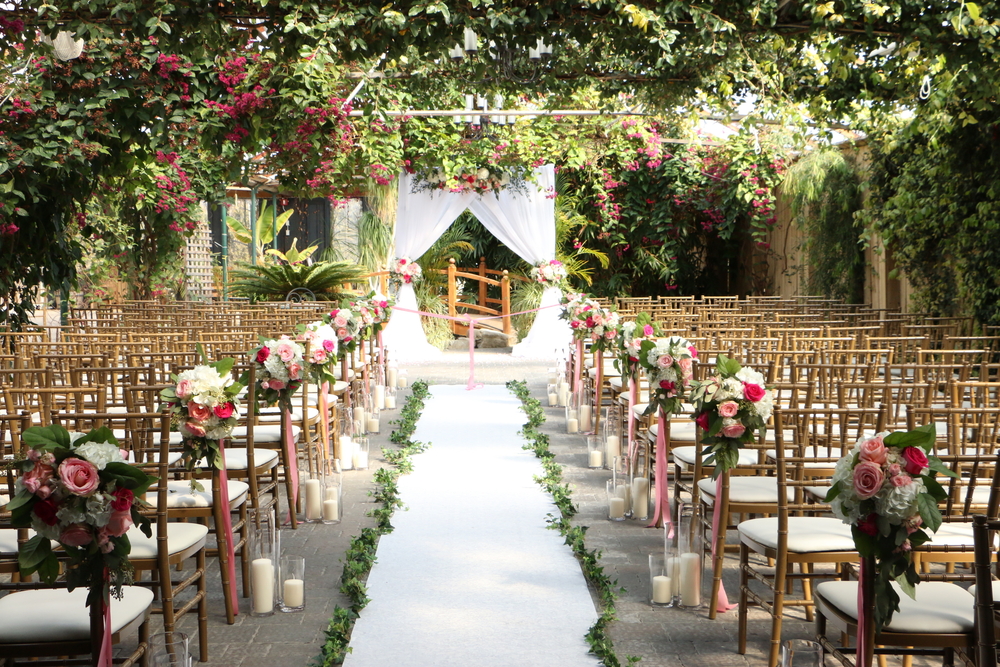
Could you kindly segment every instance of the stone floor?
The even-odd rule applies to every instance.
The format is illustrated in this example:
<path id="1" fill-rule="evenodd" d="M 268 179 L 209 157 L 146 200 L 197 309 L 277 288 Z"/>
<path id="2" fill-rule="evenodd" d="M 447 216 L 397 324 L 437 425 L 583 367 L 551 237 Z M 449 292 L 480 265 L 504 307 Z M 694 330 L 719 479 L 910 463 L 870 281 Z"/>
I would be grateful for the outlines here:
<path id="1" fill-rule="evenodd" d="M 627 656 L 638 656 L 647 667 L 671 666 L 716 667 L 765 665 L 770 628 L 769 617 L 759 612 L 751 614 L 749 651 L 744 657 L 736 653 L 736 611 L 729 612 L 710 622 L 705 611 L 654 608 L 649 605 L 648 555 L 662 547 L 662 532 L 637 521 L 614 523 L 607 520 L 604 484 L 610 473 L 587 468 L 585 439 L 579 435 L 566 435 L 562 413 L 560 409 L 547 409 L 548 422 L 541 429 L 551 435 L 551 443 L 580 511 L 575 520 L 588 527 L 587 547 L 601 550 L 604 569 L 625 588 L 618 603 L 618 620 L 609 630 L 623 665 Z M 347 602 L 338 590 L 343 556 L 352 536 L 374 522 L 364 514 L 373 506 L 368 496 L 373 471 L 344 473 L 345 518 L 340 525 L 301 525 L 297 531 L 283 529 L 281 539 L 284 552 L 306 556 L 307 602 L 305 611 L 259 618 L 248 615 L 249 601 L 241 598 L 241 613 L 232 627 L 225 623 L 217 565 L 210 565 L 209 665 L 220 667 L 301 667 L 311 664 L 319 653 L 325 628 L 335 605 Z M 483 383 L 503 383 L 511 379 L 527 379 L 535 397 L 544 395 L 548 361 L 512 359 L 506 350 L 480 350 L 476 355 L 476 380 Z M 462 352 L 447 352 L 438 362 L 407 365 L 409 380 L 424 379 L 432 383 L 465 384 L 468 378 L 468 355 Z M 810 637 L 812 627 L 794 611 L 785 622 L 784 638 Z M 725 581 L 734 600 L 736 589 L 736 556 L 730 555 L 726 561 Z M 389 445 L 387 428 L 372 440 L 372 452 Z M 197 637 L 195 618 L 190 615 L 180 623 L 180 628 Z M 159 631 L 160 621 L 156 616 L 153 631 Z M 379 465 L 381 456 L 373 456 L 373 466 Z"/>

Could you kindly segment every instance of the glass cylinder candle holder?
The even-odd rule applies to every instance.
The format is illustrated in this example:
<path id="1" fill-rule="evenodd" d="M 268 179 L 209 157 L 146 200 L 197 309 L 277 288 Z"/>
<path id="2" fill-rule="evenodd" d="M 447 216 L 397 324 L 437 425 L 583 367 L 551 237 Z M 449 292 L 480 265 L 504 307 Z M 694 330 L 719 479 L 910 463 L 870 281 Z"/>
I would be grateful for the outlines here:
<path id="1" fill-rule="evenodd" d="M 559 369 L 556 367 L 549 367 L 547 370 L 547 380 L 548 384 L 553 385 L 557 384 L 559 379 Z"/>
<path id="2" fill-rule="evenodd" d="M 605 467 L 609 469 L 614 459 L 621 456 L 622 449 L 621 426 L 621 412 L 617 406 L 612 406 L 607 409 L 606 416 L 603 422 L 603 426 L 605 450 Z"/>
<path id="3" fill-rule="evenodd" d="M 608 518 L 612 521 L 624 521 L 626 517 L 627 500 L 624 496 L 628 489 L 622 485 L 616 483 L 614 478 L 607 480 L 606 484 L 608 508 Z"/>
<path id="4" fill-rule="evenodd" d="M 579 426 L 578 413 L 575 407 L 568 405 L 565 410 L 566 420 L 566 432 L 570 434 L 574 434 L 579 432 Z"/>
<path id="5" fill-rule="evenodd" d="M 369 439 L 366 437 L 355 438 L 354 444 L 354 448 L 352 461 L 354 470 L 366 470 L 369 466 Z"/>
<path id="6" fill-rule="evenodd" d="M 588 433 L 592 432 L 593 417 L 592 394 L 589 390 L 584 389 L 579 392 L 579 401 L 577 409 L 578 410 L 579 428 L 581 432 Z"/>
<path id="7" fill-rule="evenodd" d="M 281 558 L 280 574 L 281 578 L 281 599 L 279 608 L 283 612 L 297 612 L 305 609 L 305 588 L 304 583 L 305 561 L 303 556 L 286 555 Z"/>
<path id="8" fill-rule="evenodd" d="M 148 649 L 151 664 L 155 667 L 191 667 L 193 662 L 189 650 L 189 639 L 187 634 L 177 631 L 154 634 L 149 638 Z"/>
<path id="9" fill-rule="evenodd" d="M 379 410 L 382 410 L 386 408 L 385 398 L 386 392 L 386 388 L 384 384 L 375 384 L 373 393 L 374 403 L 374 407 Z"/>
<path id="10" fill-rule="evenodd" d="M 549 407 L 558 407 L 558 385 L 554 383 L 549 383 L 546 388 L 546 392 L 548 404 Z"/>
<path id="11" fill-rule="evenodd" d="M 647 520 L 649 515 L 650 487 L 649 479 L 644 475 L 633 475 L 631 482 L 631 488 L 632 508 L 633 518 L 640 520 Z"/>
<path id="12" fill-rule="evenodd" d="M 399 369 L 393 363 L 389 363 L 386 368 L 386 383 L 387 389 L 390 388 L 396 389 L 398 387 Z"/>
<path id="13" fill-rule="evenodd" d="M 406 370 L 399 370 L 398 374 L 397 383 L 397 388 L 406 388 L 408 385 L 408 378 Z"/>
<path id="14" fill-rule="evenodd" d="M 570 402 L 571 393 L 570 386 L 565 377 L 562 377 L 557 385 L 557 399 L 559 407 L 567 407 Z"/>
<path id="15" fill-rule="evenodd" d="M 377 434 L 380 430 L 380 421 L 381 417 L 380 410 L 376 405 L 367 415 L 367 433 Z"/>
<path id="16" fill-rule="evenodd" d="M 299 485 L 302 502 L 298 520 L 305 523 L 322 523 L 322 505 L 325 494 L 325 476 L 322 471 L 308 471 L 308 465 L 303 462 L 303 466 L 299 468 Z"/>
<path id="17" fill-rule="evenodd" d="M 341 521 L 342 511 L 342 475 L 338 472 L 328 472 L 325 476 L 324 494 L 322 504 L 322 522 L 325 524 L 336 524 Z"/>
<path id="18" fill-rule="evenodd" d="M 340 466 L 342 470 L 349 470 L 353 469 L 354 439 L 356 435 L 354 422 L 350 417 L 350 411 L 346 410 L 347 416 L 340 421 L 341 426 L 339 439 L 338 458 L 340 462 Z"/>
<path id="19" fill-rule="evenodd" d="M 705 581 L 704 572 L 704 553 L 702 515 L 702 506 L 698 503 L 682 503 L 678 504 L 677 531 L 678 557 L 679 607 L 694 608 L 701 607 L 704 599 L 703 590 Z"/>
<path id="20" fill-rule="evenodd" d="M 252 522 L 250 553 L 251 557 L 251 615 L 256 617 L 269 616 L 274 613 L 277 600 L 276 584 L 277 580 L 278 552 L 278 543 L 277 528 L 274 512 L 257 513 Z"/>
<path id="21" fill-rule="evenodd" d="M 626 456 L 619 456 L 612 462 L 612 478 L 615 483 L 616 492 L 624 500 L 624 513 L 626 518 L 632 517 L 632 502 L 631 491 L 632 473 L 629 458 Z"/>
<path id="22" fill-rule="evenodd" d="M 587 437 L 588 455 L 588 467 L 594 469 L 604 467 L 604 444 L 599 436 L 592 435 Z"/>
<path id="23" fill-rule="evenodd" d="M 385 404 L 386 410 L 395 410 L 397 407 L 397 390 L 395 386 L 387 384 L 385 390 Z"/>
<path id="24" fill-rule="evenodd" d="M 654 606 L 670 607 L 675 605 L 675 597 L 672 571 L 675 564 L 676 558 L 671 558 L 669 554 L 651 554 L 649 557 L 650 603 Z"/>

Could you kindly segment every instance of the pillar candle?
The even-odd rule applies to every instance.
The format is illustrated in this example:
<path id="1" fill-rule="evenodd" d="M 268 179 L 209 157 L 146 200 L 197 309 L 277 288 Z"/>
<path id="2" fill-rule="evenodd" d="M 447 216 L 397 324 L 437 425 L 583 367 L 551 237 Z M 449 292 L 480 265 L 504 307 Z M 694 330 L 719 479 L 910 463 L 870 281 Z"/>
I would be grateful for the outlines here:
<path id="1" fill-rule="evenodd" d="M 700 606 L 702 558 L 700 553 L 683 553 L 680 557 L 680 586 L 681 606 Z"/>
<path id="2" fill-rule="evenodd" d="M 572 418 L 567 419 L 567 433 L 579 433 L 579 424 L 578 419 L 570 417 Z"/>
<path id="3" fill-rule="evenodd" d="M 407 386 L 408 381 L 406 377 L 404 376 L 399 376 L 397 386 L 397 388 L 406 388 Z"/>
<path id="4" fill-rule="evenodd" d="M 252 560 L 251 569 L 253 612 L 259 614 L 267 613 L 273 610 L 274 602 L 274 569 L 271 559 L 265 558 Z"/>
<path id="5" fill-rule="evenodd" d="M 388 367 L 386 370 L 386 382 L 387 386 L 392 387 L 396 387 L 398 379 L 398 369 L 394 367 Z"/>
<path id="6" fill-rule="evenodd" d="M 549 407 L 553 407 L 557 406 L 558 402 L 558 395 L 555 393 L 548 393 L 548 403 Z"/>
<path id="7" fill-rule="evenodd" d="M 653 582 L 652 599 L 654 603 L 663 604 L 669 603 L 672 597 L 672 581 L 670 576 L 654 576 L 652 582 Z"/>
<path id="8" fill-rule="evenodd" d="M 613 497 L 609 499 L 609 518 L 614 519 L 619 519 L 624 518 L 625 508 L 625 500 L 619 497 Z"/>
<path id="9" fill-rule="evenodd" d="M 335 521 L 339 519 L 339 501 L 335 498 L 323 500 L 322 517 L 324 521 Z"/>
<path id="10" fill-rule="evenodd" d="M 634 515 L 638 518 L 643 518 L 648 516 L 649 495 L 649 480 L 645 478 L 633 478 L 631 491 Z"/>
<path id="11" fill-rule="evenodd" d="M 353 457 L 353 467 L 356 469 L 366 469 L 368 466 L 368 452 L 359 450 L 355 450 Z"/>
<path id="12" fill-rule="evenodd" d="M 558 403 L 559 407 L 566 407 L 569 401 L 569 392 L 565 385 L 561 385 L 558 391 Z"/>
<path id="13" fill-rule="evenodd" d="M 300 607 L 304 606 L 304 582 L 300 579 L 286 579 L 283 585 L 283 604 L 287 607 Z"/>
<path id="14" fill-rule="evenodd" d="M 393 395 L 386 395 L 385 400 L 385 406 L 387 410 L 392 410 L 396 409 L 396 397 Z"/>
<path id="15" fill-rule="evenodd" d="M 362 424 L 366 423 L 366 419 L 365 412 L 364 408 L 360 407 L 355 407 L 353 410 L 353 419 L 356 423 L 361 422 Z"/>
<path id="16" fill-rule="evenodd" d="M 580 429 L 583 431 L 590 431 L 591 427 L 591 405 L 580 405 L 579 414 Z"/>
<path id="17" fill-rule="evenodd" d="M 620 457 L 621 454 L 620 437 L 615 435 L 611 435 L 606 437 L 606 446 L 607 452 L 606 452 L 608 461 L 613 461 L 615 457 Z"/>
<path id="18" fill-rule="evenodd" d="M 680 595 L 680 559 L 677 557 L 671 557 L 666 560 L 666 573 L 671 579 L 671 595 L 676 596 Z"/>
<path id="19" fill-rule="evenodd" d="M 626 484 L 618 485 L 615 490 L 616 495 L 624 501 L 625 511 L 629 511 L 631 508 L 631 497 L 630 486 Z"/>
<path id="20" fill-rule="evenodd" d="M 603 466 L 603 452 L 599 449 L 590 452 L 589 457 L 589 464 L 591 468 L 599 468 Z"/>
<path id="21" fill-rule="evenodd" d="M 380 428 L 380 419 L 377 417 L 369 416 L 367 420 L 367 428 L 368 432 L 373 433 L 378 433 Z"/>
<path id="22" fill-rule="evenodd" d="M 376 385 L 374 393 L 375 401 L 375 406 L 379 409 L 385 409 L 386 406 L 385 401 L 385 386 L 381 385 Z"/>
<path id="23" fill-rule="evenodd" d="M 353 469 L 353 456 L 355 448 L 355 444 L 352 439 L 345 437 L 341 437 L 341 444 L 340 459 L 342 469 L 347 470 Z"/>
<path id="24" fill-rule="evenodd" d="M 322 510 L 321 508 L 322 498 L 321 481 L 317 479 L 308 479 L 305 484 L 305 514 L 307 522 L 320 519 Z"/>
<path id="25" fill-rule="evenodd" d="M 355 420 L 354 425 L 354 433 L 359 436 L 363 436 L 365 431 L 366 421 Z"/>

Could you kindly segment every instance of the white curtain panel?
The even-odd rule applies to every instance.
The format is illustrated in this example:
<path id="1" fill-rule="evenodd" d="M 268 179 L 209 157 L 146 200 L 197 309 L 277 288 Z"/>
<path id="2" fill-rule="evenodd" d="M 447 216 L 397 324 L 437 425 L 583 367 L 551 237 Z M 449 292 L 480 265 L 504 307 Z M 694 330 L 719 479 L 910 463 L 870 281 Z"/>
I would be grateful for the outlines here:
<path id="1" fill-rule="evenodd" d="M 415 181 L 412 175 L 404 173 L 399 177 L 397 218 L 394 243 L 396 257 L 406 257 L 415 261 L 426 252 L 468 206 L 475 195 L 468 193 L 456 193 L 438 190 L 412 191 Z M 440 356 L 440 350 L 428 343 L 421 324 L 420 315 L 395 309 L 383 333 L 383 340 L 392 359 L 404 362 L 430 360 Z M 403 284 L 397 297 L 397 307 L 417 311 L 417 299 L 412 285 Z"/>
<path id="2" fill-rule="evenodd" d="M 504 190 L 496 194 L 486 194 L 475 198 L 469 206 L 470 210 L 490 232 L 520 257 L 533 265 L 555 258 L 556 242 L 555 219 L 555 174 L 553 165 L 546 165 L 535 171 L 535 182 L 525 182 L 526 193 Z M 565 355 L 570 343 L 571 331 L 567 323 L 559 318 L 560 308 L 551 306 L 559 303 L 562 291 L 557 288 L 547 288 L 543 294 L 541 306 L 530 331 L 523 341 L 513 347 L 512 355 L 518 357 L 548 358 Z"/>

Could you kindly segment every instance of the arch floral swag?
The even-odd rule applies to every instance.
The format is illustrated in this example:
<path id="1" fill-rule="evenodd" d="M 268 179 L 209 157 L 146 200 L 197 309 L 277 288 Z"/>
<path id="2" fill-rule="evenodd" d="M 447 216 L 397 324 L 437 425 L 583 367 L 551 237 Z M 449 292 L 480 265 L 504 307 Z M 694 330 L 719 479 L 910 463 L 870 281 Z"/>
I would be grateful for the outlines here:
<path id="1" fill-rule="evenodd" d="M 397 257 L 417 258 L 424 254 L 465 210 L 470 210 L 487 229 L 520 257 L 533 265 L 555 258 L 556 239 L 554 198 L 555 174 L 553 165 L 545 165 L 535 171 L 534 182 L 527 182 L 517 191 L 505 189 L 495 193 L 455 192 L 414 188 L 415 176 L 405 173 L 400 176 L 395 237 L 395 252 Z M 418 315 L 400 309 L 418 310 L 413 284 L 403 283 L 391 319 L 383 333 L 385 344 L 399 361 L 416 361 L 432 359 L 440 355 L 440 351 L 428 343 Z M 541 307 L 527 336 L 513 348 L 512 356 L 550 358 L 568 350 L 570 334 L 567 324 L 559 318 L 559 308 L 545 308 L 559 303 L 562 293 L 558 287 L 547 287 L 543 293 Z"/>

